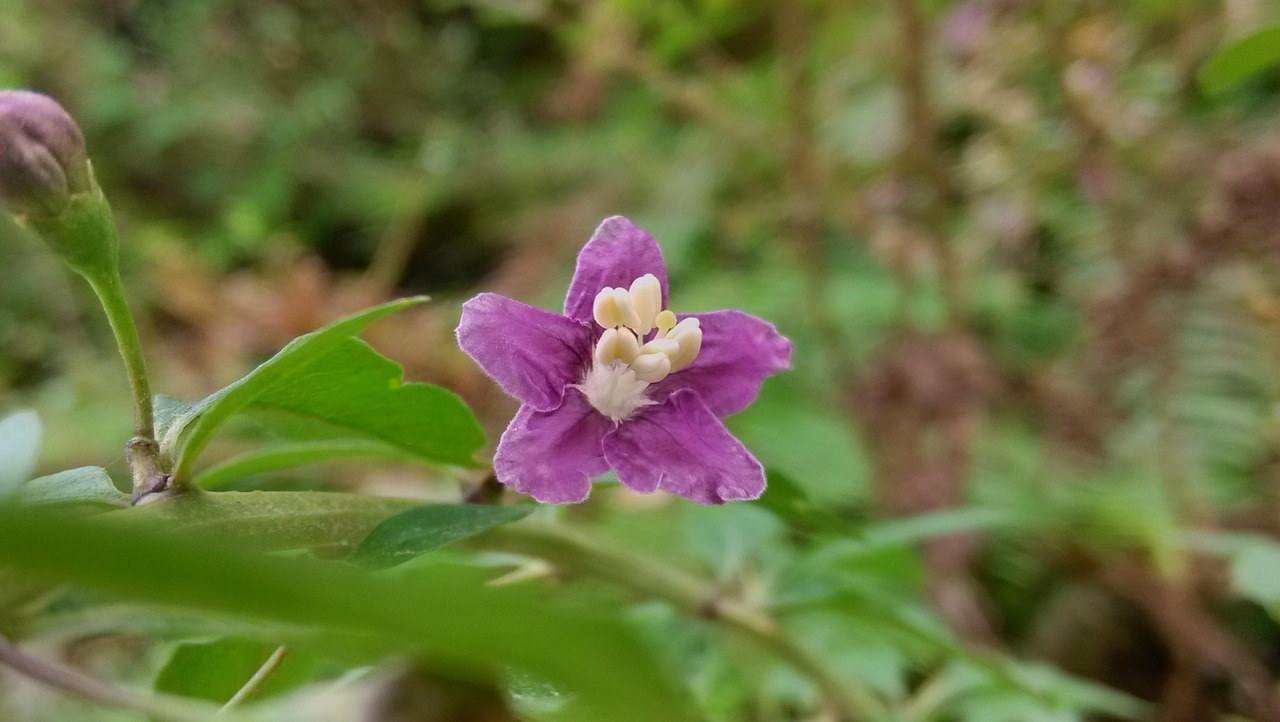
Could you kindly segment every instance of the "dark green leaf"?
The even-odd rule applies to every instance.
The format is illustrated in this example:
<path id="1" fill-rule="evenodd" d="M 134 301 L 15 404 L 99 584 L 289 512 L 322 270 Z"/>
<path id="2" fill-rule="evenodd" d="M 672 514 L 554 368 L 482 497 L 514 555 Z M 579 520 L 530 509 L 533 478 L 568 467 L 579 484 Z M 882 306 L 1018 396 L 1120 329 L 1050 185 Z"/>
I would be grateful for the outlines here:
<path id="1" fill-rule="evenodd" d="M 351 556 L 351 560 L 372 568 L 383 568 L 402 563 L 416 556 L 456 541 L 470 537 L 497 526 L 519 520 L 529 515 L 534 508 L 530 506 L 493 506 L 473 505 L 435 505 L 419 507 L 399 514 L 381 523 L 364 539 Z"/>
<path id="2" fill-rule="evenodd" d="M 1208 93 L 1218 93 L 1263 71 L 1280 64 L 1280 25 L 1268 27 L 1233 41 L 1214 54 L 1200 70 L 1198 77 L 1201 88 Z"/>
<path id="3" fill-rule="evenodd" d="M 32 480 L 22 487 L 22 499 L 27 504 L 66 504 L 83 503 L 127 507 L 131 500 L 129 495 L 117 489 L 104 468 L 89 466 L 67 470 Z"/>

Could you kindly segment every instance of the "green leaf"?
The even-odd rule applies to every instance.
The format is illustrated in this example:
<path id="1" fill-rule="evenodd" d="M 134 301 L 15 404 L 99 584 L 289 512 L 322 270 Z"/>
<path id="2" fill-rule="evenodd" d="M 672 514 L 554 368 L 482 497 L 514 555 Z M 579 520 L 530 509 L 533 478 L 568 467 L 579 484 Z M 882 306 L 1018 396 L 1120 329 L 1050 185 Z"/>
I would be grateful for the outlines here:
<path id="1" fill-rule="evenodd" d="M 21 484 L 29 479 L 35 467 L 42 440 L 42 428 L 38 415 L 33 411 L 21 411 L 9 415 L 0 420 L 0 495 L 16 491 Z"/>
<path id="2" fill-rule="evenodd" d="M 265 389 L 250 404 L 257 417 L 286 436 L 308 438 L 352 438 L 379 442 L 420 460 L 474 467 L 474 454 L 486 444 L 484 434 L 474 416 L 458 396 L 445 389 L 427 384 L 402 382 L 402 367 L 356 339 L 346 339 L 325 355 L 290 377 Z"/>
<path id="3" fill-rule="evenodd" d="M 81 503 L 128 507 L 131 502 L 130 496 L 116 488 L 106 470 L 100 467 L 87 466 L 68 470 L 32 480 L 22 487 L 22 499 L 27 504 L 68 504 Z"/>
<path id="4" fill-rule="evenodd" d="M 165 441 L 176 448 L 175 433 L 183 438 L 174 474 L 178 479 L 189 479 L 195 460 L 218 429 L 236 414 L 255 408 L 273 411 L 327 427 L 325 435 L 331 437 L 337 432 L 386 443 L 432 461 L 470 465 L 472 454 L 484 444 L 483 434 L 469 410 L 451 393 L 430 385 L 401 383 L 399 366 L 351 338 L 376 320 L 428 300 L 419 296 L 371 308 L 299 338 L 243 378 L 202 401 L 168 428 Z"/>
<path id="5" fill-rule="evenodd" d="M 0 504 L 0 564 L 36 578 L 72 583 L 124 598 L 221 615 L 330 630 L 335 644 L 426 655 L 460 673 L 479 673 L 511 666 L 529 671 L 574 694 L 590 718 L 629 722 L 689 720 L 688 705 L 646 647 L 607 608 L 556 604 L 525 586 L 486 587 L 477 569 L 435 564 L 400 576 L 373 575 L 351 565 L 247 552 L 234 545 L 231 534 L 195 534 L 172 523 L 126 523 L 127 512 L 94 516 L 72 515 L 52 509 Z"/>
<path id="6" fill-rule="evenodd" d="M 216 488 L 246 477 L 314 464 L 353 459 L 385 459 L 399 461 L 413 461 L 413 456 L 388 445 L 375 442 L 338 440 L 285 444 L 246 454 L 197 474 L 195 481 L 198 486 L 208 489 Z"/>
<path id="7" fill-rule="evenodd" d="M 470 537 L 497 526 L 519 520 L 533 512 L 533 506 L 493 506 L 473 505 L 435 505 L 423 506 L 403 512 L 379 524 L 360 544 L 351 556 L 351 560 L 371 568 L 383 568 L 397 565 L 424 553 L 456 541 Z"/>
<path id="8" fill-rule="evenodd" d="M 392 516 L 420 505 L 419 501 L 340 493 L 312 492 L 223 492 L 194 494 L 120 511 L 113 515 L 141 525 L 175 523 L 196 533 L 217 534 L 262 551 L 306 549 L 337 555 L 347 554 L 380 523 Z"/>
<path id="9" fill-rule="evenodd" d="M 1199 85 L 1207 93 L 1218 93 L 1259 73 L 1280 64 L 1280 24 L 1265 28 L 1233 41 L 1218 51 L 1207 61 L 1198 74 Z"/>
<path id="10" fill-rule="evenodd" d="M 182 435 L 199 410 L 200 405 L 182 400 L 163 394 L 156 394 L 153 398 L 155 432 L 163 454 L 171 458 L 175 456 Z"/>
<path id="11" fill-rule="evenodd" d="M 190 642 L 179 644 L 158 674 L 153 686 L 154 691 L 220 703 L 228 701 L 259 668 L 272 652 L 272 648 L 259 642 L 233 638 L 202 642 Z"/>

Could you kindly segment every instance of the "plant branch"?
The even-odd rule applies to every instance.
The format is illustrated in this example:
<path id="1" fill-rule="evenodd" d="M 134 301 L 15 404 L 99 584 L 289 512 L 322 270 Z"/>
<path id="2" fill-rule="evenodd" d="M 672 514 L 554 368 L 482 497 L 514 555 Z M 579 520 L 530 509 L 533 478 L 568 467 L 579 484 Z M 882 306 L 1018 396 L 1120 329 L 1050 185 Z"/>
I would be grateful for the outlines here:
<path id="1" fill-rule="evenodd" d="M 289 654 L 288 648 L 282 645 L 275 650 L 240 690 L 231 697 L 219 711 L 220 715 L 240 704 L 245 700 L 258 692 L 266 682 L 279 668 Z"/>
<path id="2" fill-rule="evenodd" d="M 155 438 L 152 396 L 137 328 L 127 305 L 122 283 L 118 271 L 106 274 L 86 277 L 99 299 L 113 331 L 125 368 L 133 398 L 135 417 L 135 433 L 127 447 L 135 502 L 145 495 L 161 491 L 169 486 L 170 477 L 161 470 L 159 447 Z"/>
<path id="3" fill-rule="evenodd" d="M 3 637 L 0 637 L 0 663 L 34 680 L 72 695 L 106 706 L 134 712 L 168 722 L 213 722 L 215 711 L 205 704 L 183 699 L 159 695 L 142 695 L 112 686 L 101 680 L 76 670 L 26 653 Z"/>
<path id="4" fill-rule="evenodd" d="M 860 689 L 850 686 L 821 658 L 794 640 L 772 616 L 725 595 L 708 583 L 640 556 L 606 547 L 587 537 L 547 525 L 521 524 L 507 526 L 489 532 L 478 539 L 479 546 L 538 557 L 577 573 L 604 580 L 643 596 L 666 600 L 685 611 L 722 626 L 746 638 L 807 676 L 824 694 L 830 707 L 840 722 L 848 722 L 884 714 L 887 708 L 881 701 Z"/>

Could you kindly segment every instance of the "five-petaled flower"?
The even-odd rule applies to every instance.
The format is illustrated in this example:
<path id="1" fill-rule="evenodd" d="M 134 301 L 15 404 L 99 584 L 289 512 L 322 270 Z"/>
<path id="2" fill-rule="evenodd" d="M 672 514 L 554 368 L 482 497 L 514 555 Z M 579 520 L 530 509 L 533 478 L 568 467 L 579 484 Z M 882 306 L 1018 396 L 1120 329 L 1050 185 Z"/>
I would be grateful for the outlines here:
<path id="1" fill-rule="evenodd" d="M 502 436 L 493 461 L 497 480 L 544 503 L 578 503 L 589 495 L 592 479 L 612 468 L 622 484 L 642 494 L 661 490 L 703 503 L 756 498 L 765 490 L 763 467 L 719 420 L 753 403 L 766 377 L 790 367 L 791 343 L 769 323 L 740 311 L 727 310 L 678 316 L 667 309 L 667 275 L 656 240 L 623 216 L 606 219 L 581 251 L 561 316 L 492 293 L 480 294 L 465 304 L 457 333 L 460 346 L 522 406 Z"/>

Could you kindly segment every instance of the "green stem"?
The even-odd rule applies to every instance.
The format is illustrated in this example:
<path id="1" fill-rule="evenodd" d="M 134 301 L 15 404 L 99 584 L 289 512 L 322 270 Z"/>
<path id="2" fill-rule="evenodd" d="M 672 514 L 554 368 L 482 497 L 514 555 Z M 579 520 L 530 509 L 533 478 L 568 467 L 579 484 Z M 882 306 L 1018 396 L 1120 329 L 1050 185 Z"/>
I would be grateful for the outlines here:
<path id="1" fill-rule="evenodd" d="M 275 650 L 249 680 L 225 704 L 221 709 L 220 713 L 230 710 L 258 692 L 270 677 L 277 671 L 288 655 L 289 651 L 286 646 L 280 646 Z"/>
<path id="2" fill-rule="evenodd" d="M 168 478 L 160 469 L 159 448 L 155 436 L 152 397 L 138 331 L 128 307 L 119 271 L 113 271 L 86 277 L 98 297 L 107 317 L 124 363 L 133 399 L 135 418 L 134 436 L 128 446 L 135 501 L 146 494 L 162 490 L 168 483 Z"/>
<path id="3" fill-rule="evenodd" d="M 155 440 L 152 398 L 137 328 L 127 305 L 122 282 L 118 272 L 88 279 L 102 305 L 114 334 L 119 350 L 124 362 L 133 397 L 135 413 L 135 437 Z"/>
<path id="4" fill-rule="evenodd" d="M 774 618 L 735 599 L 725 596 L 711 584 L 638 555 L 605 547 L 585 536 L 546 525 L 520 524 L 507 526 L 488 532 L 477 540 L 481 546 L 538 557 L 576 572 L 609 582 L 643 596 L 663 599 L 692 614 L 716 623 L 746 638 L 807 676 L 824 694 L 840 722 L 886 715 L 887 709 L 881 701 L 862 690 L 848 685 L 824 660 L 794 640 Z"/>

